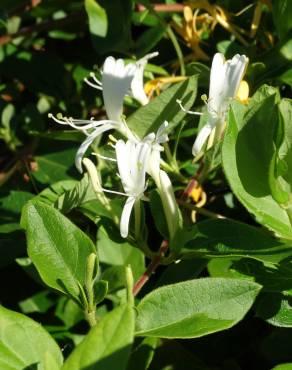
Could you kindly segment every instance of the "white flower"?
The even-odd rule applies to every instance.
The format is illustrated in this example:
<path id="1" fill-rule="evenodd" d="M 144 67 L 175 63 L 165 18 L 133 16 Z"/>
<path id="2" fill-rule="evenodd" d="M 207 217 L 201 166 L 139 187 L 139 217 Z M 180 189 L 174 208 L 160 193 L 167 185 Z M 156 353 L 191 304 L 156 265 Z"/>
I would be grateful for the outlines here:
<path id="1" fill-rule="evenodd" d="M 108 130 L 115 129 L 119 131 L 128 138 L 133 138 L 133 135 L 122 118 L 123 104 L 124 97 L 130 88 L 131 84 L 136 68 L 134 64 L 124 65 L 124 61 L 120 59 L 115 60 L 113 57 L 109 57 L 105 60 L 102 72 L 102 83 L 95 78 L 95 84 L 87 81 L 91 86 L 102 90 L 106 112 L 109 119 L 97 121 L 93 119 L 89 120 L 83 120 L 63 117 L 61 118 L 57 118 L 50 114 L 49 117 L 53 118 L 57 123 L 68 125 L 83 132 L 87 137 L 78 149 L 75 159 L 75 163 L 78 170 L 82 173 L 82 159 L 86 151 L 93 141 L 100 135 Z"/>
<path id="2" fill-rule="evenodd" d="M 129 90 L 136 71 L 136 67 L 132 63 L 125 65 L 123 59 L 119 59 L 115 60 L 113 57 L 109 57 L 105 60 L 102 72 L 102 89 L 104 101 L 105 108 L 108 116 L 110 120 L 116 121 L 120 121 L 122 116 L 123 108 L 123 101 L 125 96 Z"/>
<path id="3" fill-rule="evenodd" d="M 207 123 L 200 131 L 193 146 L 192 152 L 195 157 L 201 150 L 207 139 L 215 127 L 221 133 L 225 124 L 226 116 L 231 99 L 235 97 L 241 81 L 245 72 L 248 61 L 248 58 L 244 55 L 237 54 L 230 60 L 225 61 L 224 55 L 220 53 L 216 53 L 213 59 L 212 63 L 210 79 L 209 96 L 207 105 L 208 119 Z"/>
<path id="4" fill-rule="evenodd" d="M 131 83 L 131 89 L 133 97 L 143 105 L 144 105 L 148 104 L 149 100 L 144 90 L 144 82 L 143 84 L 144 71 L 145 67 L 148 62 L 148 60 L 158 55 L 158 52 L 153 52 L 155 53 L 148 54 L 142 58 L 138 60 L 135 64 L 136 68 L 135 72 L 134 77 Z"/>
<path id="5" fill-rule="evenodd" d="M 126 143 L 122 140 L 118 140 L 115 147 L 117 163 L 120 177 L 125 193 L 128 197 L 123 209 L 120 222 L 120 230 L 121 236 L 125 238 L 128 234 L 129 222 L 132 209 L 135 203 L 141 199 L 145 190 L 145 186 L 146 170 L 149 158 L 151 148 L 148 142 L 134 142 L 129 139 Z"/>

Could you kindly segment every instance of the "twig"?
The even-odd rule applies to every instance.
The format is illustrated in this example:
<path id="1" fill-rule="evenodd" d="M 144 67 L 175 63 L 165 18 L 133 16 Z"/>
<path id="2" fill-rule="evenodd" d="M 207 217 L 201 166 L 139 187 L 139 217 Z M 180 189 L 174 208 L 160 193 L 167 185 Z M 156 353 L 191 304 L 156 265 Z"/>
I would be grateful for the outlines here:
<path id="1" fill-rule="evenodd" d="M 161 260 L 164 256 L 168 248 L 169 244 L 167 240 L 163 240 L 163 241 L 160 248 L 158 253 L 153 259 L 143 274 L 138 280 L 135 284 L 133 288 L 133 295 L 135 296 L 139 293 L 142 288 L 150 278 L 150 276 L 154 273 L 156 269 L 160 264 Z"/>
<path id="2" fill-rule="evenodd" d="M 183 4 L 153 4 L 153 9 L 157 12 L 183 12 L 184 6 Z M 143 5 L 141 4 L 137 4 L 136 9 L 138 12 L 142 12 L 148 9 Z"/>

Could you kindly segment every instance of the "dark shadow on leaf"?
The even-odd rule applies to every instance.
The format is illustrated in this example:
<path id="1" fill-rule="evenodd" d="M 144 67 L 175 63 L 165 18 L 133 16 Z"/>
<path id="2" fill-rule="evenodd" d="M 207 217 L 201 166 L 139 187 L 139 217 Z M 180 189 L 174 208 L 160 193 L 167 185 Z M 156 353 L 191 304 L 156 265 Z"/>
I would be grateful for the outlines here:
<path id="1" fill-rule="evenodd" d="M 91 365 L 85 366 L 80 366 L 80 370 L 126 370 L 129 356 L 131 350 L 131 346 L 126 346 L 121 349 L 97 361 L 92 363 Z"/>

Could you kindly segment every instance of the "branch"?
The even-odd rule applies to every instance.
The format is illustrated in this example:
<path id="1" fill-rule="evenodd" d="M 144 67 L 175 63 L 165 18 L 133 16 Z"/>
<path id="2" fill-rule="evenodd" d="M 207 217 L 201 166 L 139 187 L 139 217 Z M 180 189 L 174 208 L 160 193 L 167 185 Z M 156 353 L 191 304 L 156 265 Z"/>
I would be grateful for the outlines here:
<path id="1" fill-rule="evenodd" d="M 152 4 L 153 9 L 157 12 L 183 12 L 184 6 L 183 4 Z M 136 6 L 136 10 L 139 12 L 143 12 L 144 11 L 148 9 L 143 5 L 141 4 L 137 4 Z"/>
<path id="2" fill-rule="evenodd" d="M 163 241 L 159 250 L 158 254 L 154 257 L 144 273 L 135 284 L 133 288 L 133 295 L 136 296 L 147 282 L 150 278 L 152 274 L 156 271 L 156 269 L 160 264 L 161 260 L 164 256 L 168 248 L 169 244 L 167 240 L 163 240 Z"/>

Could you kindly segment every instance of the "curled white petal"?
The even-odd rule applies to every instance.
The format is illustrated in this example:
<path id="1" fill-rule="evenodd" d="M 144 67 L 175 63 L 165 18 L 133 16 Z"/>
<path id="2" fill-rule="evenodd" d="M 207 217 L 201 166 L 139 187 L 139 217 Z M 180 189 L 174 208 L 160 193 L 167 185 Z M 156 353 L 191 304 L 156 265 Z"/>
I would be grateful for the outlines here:
<path id="1" fill-rule="evenodd" d="M 158 51 L 153 53 L 149 54 L 146 55 L 135 63 L 136 68 L 134 77 L 131 83 L 131 89 L 133 97 L 143 105 L 144 105 L 148 104 L 149 100 L 144 90 L 144 82 L 143 84 L 144 71 L 145 67 L 148 62 L 148 60 L 158 55 Z"/>
<path id="2" fill-rule="evenodd" d="M 166 131 L 169 124 L 168 121 L 164 121 L 158 129 L 156 135 L 156 141 L 159 145 L 160 144 L 167 142 L 169 139 Z"/>
<path id="3" fill-rule="evenodd" d="M 79 172 L 82 173 L 82 164 L 81 166 L 82 159 L 86 151 L 91 144 L 98 136 L 107 131 L 113 129 L 117 127 L 117 124 L 109 121 L 109 122 L 97 128 L 83 141 L 76 154 L 75 159 L 75 164 Z"/>
<path id="4" fill-rule="evenodd" d="M 244 55 L 236 54 L 232 59 L 225 61 L 224 54 L 216 53 L 213 59 L 211 68 L 210 81 L 208 105 L 208 109 L 210 113 L 220 115 L 224 118 L 227 109 L 231 98 L 235 97 L 241 81 L 245 72 L 248 62 L 248 58 Z"/>
<path id="5" fill-rule="evenodd" d="M 214 126 L 208 123 L 199 131 L 199 132 L 195 141 L 192 148 L 192 153 L 195 157 L 198 153 L 200 153 L 213 128 Z"/>
<path id="6" fill-rule="evenodd" d="M 128 197 L 125 203 L 122 213 L 120 221 L 120 232 L 122 237 L 125 238 L 128 236 L 129 225 L 130 217 L 136 198 L 134 197 Z"/>
<path id="7" fill-rule="evenodd" d="M 88 158 L 84 158 L 82 162 L 86 168 L 94 190 L 98 193 L 102 193 L 103 190 L 102 189 L 100 177 L 98 172 L 97 171 L 96 167 L 93 162 L 89 159 Z"/>

